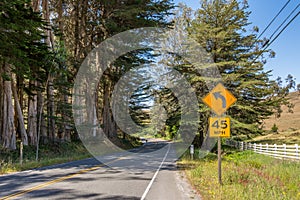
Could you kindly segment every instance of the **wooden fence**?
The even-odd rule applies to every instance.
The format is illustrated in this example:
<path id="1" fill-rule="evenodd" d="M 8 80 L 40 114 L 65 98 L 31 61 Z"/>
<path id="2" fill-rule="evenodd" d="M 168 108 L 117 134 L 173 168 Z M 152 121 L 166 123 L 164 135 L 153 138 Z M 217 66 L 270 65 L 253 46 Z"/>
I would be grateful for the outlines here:
<path id="1" fill-rule="evenodd" d="M 300 151 L 300 146 L 297 144 L 291 145 L 281 144 L 283 145 L 272 144 L 274 145 L 268 144 L 262 144 L 242 142 L 227 139 L 226 142 L 227 145 L 234 147 L 243 151 L 244 150 L 251 150 L 257 153 L 262 154 L 268 155 L 277 158 L 284 159 L 288 159 L 299 160 L 300 162 L 300 154 L 299 149 Z"/>

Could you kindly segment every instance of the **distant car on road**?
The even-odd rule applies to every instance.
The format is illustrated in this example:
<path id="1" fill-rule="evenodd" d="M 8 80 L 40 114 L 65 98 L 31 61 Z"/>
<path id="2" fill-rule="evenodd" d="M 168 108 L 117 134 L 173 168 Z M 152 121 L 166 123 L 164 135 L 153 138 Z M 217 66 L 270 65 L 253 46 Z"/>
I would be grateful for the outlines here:
<path id="1" fill-rule="evenodd" d="M 140 139 L 143 144 L 147 143 L 147 139 L 143 138 L 140 138 Z"/>

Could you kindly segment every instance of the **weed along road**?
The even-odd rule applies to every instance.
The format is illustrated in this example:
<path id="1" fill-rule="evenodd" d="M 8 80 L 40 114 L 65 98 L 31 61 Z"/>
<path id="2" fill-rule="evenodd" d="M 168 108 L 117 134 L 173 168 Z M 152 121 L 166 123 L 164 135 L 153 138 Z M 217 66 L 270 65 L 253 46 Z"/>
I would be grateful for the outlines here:
<path id="1" fill-rule="evenodd" d="M 176 160 L 174 144 L 162 141 L 151 142 L 151 141 L 138 148 L 130 152 L 139 152 L 138 156 L 134 156 L 124 153 L 106 156 L 103 163 L 93 158 L 47 167 L 0 176 L 0 199 L 98 199 L 169 199 L 200 199 L 198 197 L 183 178 L 181 172 L 177 171 L 175 160 Z M 150 152 L 157 152 L 155 158 L 146 156 Z"/>

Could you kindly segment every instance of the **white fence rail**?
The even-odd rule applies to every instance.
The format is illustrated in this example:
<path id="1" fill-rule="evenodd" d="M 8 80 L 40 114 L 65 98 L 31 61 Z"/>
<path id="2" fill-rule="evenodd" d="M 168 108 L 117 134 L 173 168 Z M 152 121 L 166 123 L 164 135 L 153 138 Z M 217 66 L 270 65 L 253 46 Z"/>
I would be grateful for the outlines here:
<path id="1" fill-rule="evenodd" d="M 282 159 L 287 159 L 300 160 L 300 146 L 297 144 L 291 145 L 281 144 L 283 145 L 271 144 L 262 144 L 242 142 L 231 140 L 226 140 L 226 144 L 230 146 L 234 147 L 243 151 L 244 150 L 251 150 L 257 153 L 262 154 L 268 155 L 274 157 Z"/>

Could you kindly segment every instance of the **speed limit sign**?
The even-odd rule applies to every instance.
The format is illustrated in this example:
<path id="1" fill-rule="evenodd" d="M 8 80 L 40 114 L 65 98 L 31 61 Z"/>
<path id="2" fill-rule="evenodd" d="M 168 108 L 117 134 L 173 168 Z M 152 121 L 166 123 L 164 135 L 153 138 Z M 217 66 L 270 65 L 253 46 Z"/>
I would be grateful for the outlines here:
<path id="1" fill-rule="evenodd" d="M 230 118 L 228 117 L 210 117 L 209 120 L 209 136 L 212 137 L 230 137 Z"/>

